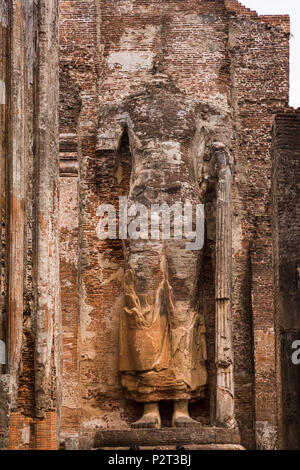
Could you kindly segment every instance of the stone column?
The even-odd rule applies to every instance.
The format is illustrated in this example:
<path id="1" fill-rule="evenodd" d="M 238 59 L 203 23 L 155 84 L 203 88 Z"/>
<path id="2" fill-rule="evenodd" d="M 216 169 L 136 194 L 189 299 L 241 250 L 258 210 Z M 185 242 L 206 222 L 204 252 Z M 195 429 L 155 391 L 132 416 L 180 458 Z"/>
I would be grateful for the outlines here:
<path id="1" fill-rule="evenodd" d="M 58 0 L 39 0 L 38 31 L 39 37 L 37 55 L 36 113 L 35 119 L 37 163 L 36 170 L 36 193 L 35 236 L 36 240 L 35 259 L 35 388 L 36 417 L 41 418 L 55 406 L 52 402 L 53 391 L 57 401 L 58 389 L 57 385 L 60 375 L 60 335 L 61 325 L 59 295 L 58 220 L 59 153 L 58 148 L 59 137 L 58 131 Z"/>
<path id="2" fill-rule="evenodd" d="M 60 276 L 62 319 L 63 351 L 62 390 L 62 402 L 61 413 L 62 425 L 60 431 L 60 439 L 65 438 L 66 450 L 75 450 L 75 444 L 78 440 L 80 417 L 80 330 L 79 303 L 79 262 L 78 264 L 80 242 L 79 237 L 79 195 L 78 186 L 79 182 L 78 167 L 78 140 L 77 133 L 60 133 L 60 178 L 59 193 L 60 205 L 59 218 L 60 240 Z"/>
<path id="3" fill-rule="evenodd" d="M 8 102 L 7 163 L 7 173 L 8 221 L 8 331 L 8 372 L 11 376 L 12 383 L 11 398 L 12 408 L 17 408 L 17 385 L 19 372 L 22 341 L 23 311 L 24 257 L 25 198 L 25 163 L 28 150 L 24 145 L 25 139 L 25 99 L 24 86 L 25 76 L 23 39 L 24 35 L 22 16 L 22 2 L 18 0 L 12 0 L 9 5 L 9 39 L 8 43 L 9 69 L 8 83 L 9 97 Z"/>
<path id="4" fill-rule="evenodd" d="M 216 312 L 216 349 L 215 354 L 217 378 L 216 389 L 216 423 L 222 425 L 230 426 L 231 427 L 235 425 L 234 412 L 234 391 L 233 368 L 232 332 L 231 321 L 231 287 L 232 265 L 232 244 L 231 221 L 231 190 L 232 176 L 224 145 L 216 142 L 213 146 L 214 159 L 216 167 L 217 181 L 217 203 L 216 226 L 216 265 L 215 288 Z"/>
<path id="5" fill-rule="evenodd" d="M 7 55 L 8 5 L 6 0 L 2 0 L 0 8 L 0 375 L 5 372 L 6 356 L 6 322 L 7 275 L 6 242 L 6 225 L 7 221 L 6 206 L 6 137 L 6 87 Z"/>

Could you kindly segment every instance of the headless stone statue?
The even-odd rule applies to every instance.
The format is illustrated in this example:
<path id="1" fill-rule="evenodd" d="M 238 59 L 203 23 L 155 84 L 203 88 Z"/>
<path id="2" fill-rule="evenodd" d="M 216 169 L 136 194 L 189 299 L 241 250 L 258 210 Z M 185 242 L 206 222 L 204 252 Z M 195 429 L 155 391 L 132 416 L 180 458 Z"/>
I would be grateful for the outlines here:
<path id="1" fill-rule="evenodd" d="M 121 382 L 126 397 L 144 403 L 144 415 L 132 426 L 160 428 L 161 422 L 158 403 L 163 400 L 174 400 L 173 426 L 186 426 L 194 423 L 188 413 L 188 400 L 202 398 L 207 381 L 205 331 L 204 319 L 197 309 L 197 283 L 201 261 L 201 250 L 187 250 L 186 240 L 160 239 L 127 239 L 124 244 L 125 274 L 124 278 L 125 304 L 120 323 L 120 362 Z M 149 87 L 123 101 L 103 108 L 100 112 L 98 139 L 98 151 L 115 150 L 113 158 L 117 158 L 117 151 L 124 131 L 128 133 L 132 163 L 132 171 L 128 203 L 141 204 L 149 208 L 154 204 L 190 203 L 193 207 L 201 203 L 197 178 L 197 153 L 195 142 L 196 120 L 201 110 L 198 104 L 184 97 L 170 85 Z"/>

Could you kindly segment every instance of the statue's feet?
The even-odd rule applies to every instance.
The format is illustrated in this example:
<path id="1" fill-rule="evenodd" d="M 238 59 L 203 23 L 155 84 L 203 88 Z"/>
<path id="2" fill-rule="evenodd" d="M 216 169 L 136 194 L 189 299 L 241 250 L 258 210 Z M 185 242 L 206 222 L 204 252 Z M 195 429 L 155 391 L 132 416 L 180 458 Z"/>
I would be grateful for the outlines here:
<path id="1" fill-rule="evenodd" d="M 191 418 L 189 414 L 188 400 L 179 400 L 174 402 L 174 408 L 172 420 L 172 426 L 175 427 L 190 427 L 198 425 L 199 427 L 199 422 Z"/>
<path id="2" fill-rule="evenodd" d="M 172 426 L 175 427 L 190 427 L 201 424 L 197 421 L 193 419 L 188 415 L 176 415 L 176 413 L 173 417 L 172 422 Z"/>
<path id="3" fill-rule="evenodd" d="M 141 419 L 131 424 L 132 429 L 133 428 L 146 428 L 159 429 L 161 426 L 161 419 L 159 414 L 153 413 L 147 413 L 149 414 L 144 414 Z"/>

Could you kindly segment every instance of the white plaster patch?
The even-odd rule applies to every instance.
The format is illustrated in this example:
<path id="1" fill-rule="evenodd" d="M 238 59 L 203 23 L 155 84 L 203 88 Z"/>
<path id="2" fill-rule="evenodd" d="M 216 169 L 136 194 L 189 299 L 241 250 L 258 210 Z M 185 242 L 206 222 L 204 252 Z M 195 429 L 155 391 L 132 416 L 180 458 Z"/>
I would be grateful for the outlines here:
<path id="1" fill-rule="evenodd" d="M 72 284 L 69 280 L 65 279 L 63 281 L 62 279 L 61 285 L 65 287 L 71 287 L 72 285 Z"/>
<path id="2" fill-rule="evenodd" d="M 116 411 L 111 411 L 113 412 L 103 414 L 101 418 L 88 420 L 84 422 L 83 423 L 83 428 L 94 429 L 100 428 L 101 429 L 108 429 L 106 428 L 115 429 L 127 429 L 128 427 L 127 423 L 121 418 L 120 412 Z"/>
<path id="3" fill-rule="evenodd" d="M 237 217 L 233 217 L 233 228 L 232 243 L 233 253 L 238 253 L 241 249 L 242 251 L 243 233 L 241 223 L 241 222 Z"/>
<path id="4" fill-rule="evenodd" d="M 92 319 L 89 314 L 93 311 L 93 307 L 89 305 L 86 301 L 87 300 L 87 296 L 84 285 L 82 287 L 82 291 L 80 306 L 81 330 L 81 336 L 83 345 L 82 350 L 81 358 L 85 360 L 90 360 L 95 358 L 95 353 L 94 346 L 93 342 L 96 336 L 96 332 L 92 328 Z"/>
<path id="5" fill-rule="evenodd" d="M 267 421 L 257 421 L 255 426 L 256 434 L 257 449 L 260 450 L 274 450 L 276 447 L 276 431 L 275 426 Z"/>
<path id="6" fill-rule="evenodd" d="M 71 235 L 72 231 L 77 229 L 78 225 L 78 211 L 77 188 L 77 178 L 60 178 L 60 209 L 59 226 L 61 231 L 63 228 L 66 233 L 61 233 L 60 242 L 60 248 L 61 258 L 66 262 L 75 266 L 78 264 L 78 252 L 77 241 Z"/>
<path id="7" fill-rule="evenodd" d="M 178 165 L 181 163 L 181 158 L 180 143 L 175 141 L 166 141 L 161 144 L 164 153 L 167 157 L 167 159 L 168 163 Z"/>
<path id="8" fill-rule="evenodd" d="M 119 52 L 113 52 L 109 54 L 108 60 L 109 68 L 114 69 L 116 65 L 120 66 L 123 72 L 135 72 L 144 69 L 151 69 L 154 57 L 154 53 L 149 51 L 142 52 L 130 51 L 121 51 Z"/>
<path id="9" fill-rule="evenodd" d="M 219 107 L 224 109 L 225 110 L 229 109 L 228 108 L 228 104 L 227 95 L 225 94 L 218 93 L 214 93 L 211 97 L 212 102 L 216 103 Z M 212 81 L 214 78 L 216 77 L 212 77 Z M 216 119 L 218 119 L 217 117 Z"/>
<path id="10" fill-rule="evenodd" d="M 132 14 L 134 10 L 132 9 L 134 8 L 133 4 L 134 0 L 122 0 L 122 2 L 118 1 L 119 5 L 117 7 L 118 12 L 121 14 Z"/>
<path id="11" fill-rule="evenodd" d="M 0 340 L 0 364 L 5 364 L 6 362 L 6 347 L 4 341 Z"/>
<path id="12" fill-rule="evenodd" d="M 77 178 L 60 178 L 60 213 L 59 224 L 60 228 L 66 228 L 69 232 L 78 228 L 78 207 L 77 190 L 78 192 L 77 183 Z"/>
<path id="13" fill-rule="evenodd" d="M 153 43 L 156 35 L 158 31 L 158 28 L 152 25 L 148 25 L 141 29 L 137 30 L 133 30 L 129 29 L 123 35 L 120 41 L 122 51 L 123 50 L 134 50 L 136 47 L 137 42 L 141 46 L 151 46 Z"/>
<path id="14" fill-rule="evenodd" d="M 59 247 L 60 245 L 60 250 L 61 260 L 69 264 L 75 265 L 73 266 L 75 267 L 79 266 L 78 265 L 78 248 L 76 242 L 71 238 L 67 238 L 63 240 L 60 240 Z"/>
<path id="15" fill-rule="evenodd" d="M 183 17 L 186 23 L 190 25 L 197 25 L 206 24 L 210 24 L 215 22 L 216 18 L 214 15 L 199 15 L 191 13 L 192 14 L 187 14 Z"/>
<path id="16" fill-rule="evenodd" d="M 8 2 L 6 1 L 1 0 L 0 5 L 0 22 L 4 28 L 8 26 Z"/>
<path id="17" fill-rule="evenodd" d="M 27 446 L 30 442 L 30 426 L 24 426 L 24 427 L 21 432 L 21 437 L 23 444 L 27 444 Z"/>
<path id="18" fill-rule="evenodd" d="M 0 104 L 2 105 L 6 103 L 6 89 L 5 82 L 2 80 L 0 80 Z"/>
<path id="19" fill-rule="evenodd" d="M 129 262 L 128 260 L 129 266 L 135 267 L 134 266 L 140 261 L 138 260 L 143 259 L 143 256 L 137 253 L 131 253 L 130 255 Z"/>
<path id="20" fill-rule="evenodd" d="M 79 399 L 78 382 L 76 381 L 72 381 L 69 376 L 67 376 L 67 380 L 64 381 L 63 387 L 62 406 L 63 406 L 70 409 L 75 409 L 78 407 Z"/>

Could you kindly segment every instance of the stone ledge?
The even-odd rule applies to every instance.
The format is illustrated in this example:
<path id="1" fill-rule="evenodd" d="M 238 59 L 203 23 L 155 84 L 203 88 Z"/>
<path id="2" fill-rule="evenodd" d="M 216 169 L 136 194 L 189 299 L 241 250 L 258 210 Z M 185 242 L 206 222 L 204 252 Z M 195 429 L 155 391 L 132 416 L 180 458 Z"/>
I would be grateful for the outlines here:
<path id="1" fill-rule="evenodd" d="M 186 445 L 183 447 L 184 451 L 194 451 L 203 450 L 214 451 L 218 450 L 222 451 L 226 450 L 227 451 L 237 451 L 246 450 L 242 445 L 232 444 L 195 444 L 193 445 Z M 139 451 L 152 451 L 178 451 L 177 446 L 160 446 L 150 447 L 143 446 L 139 447 Z M 121 451 L 127 450 L 123 447 L 101 447 L 101 450 L 113 451 Z M 98 448 L 93 450 L 99 450 Z"/>
<path id="2" fill-rule="evenodd" d="M 129 447 L 133 445 L 148 447 L 159 446 L 196 445 L 240 445 L 240 435 L 238 430 L 218 427 L 193 426 L 189 428 L 177 428 L 149 429 L 108 430 L 95 430 L 94 444 L 93 448 L 113 447 Z M 82 438 L 84 442 L 85 436 L 83 432 Z"/>

